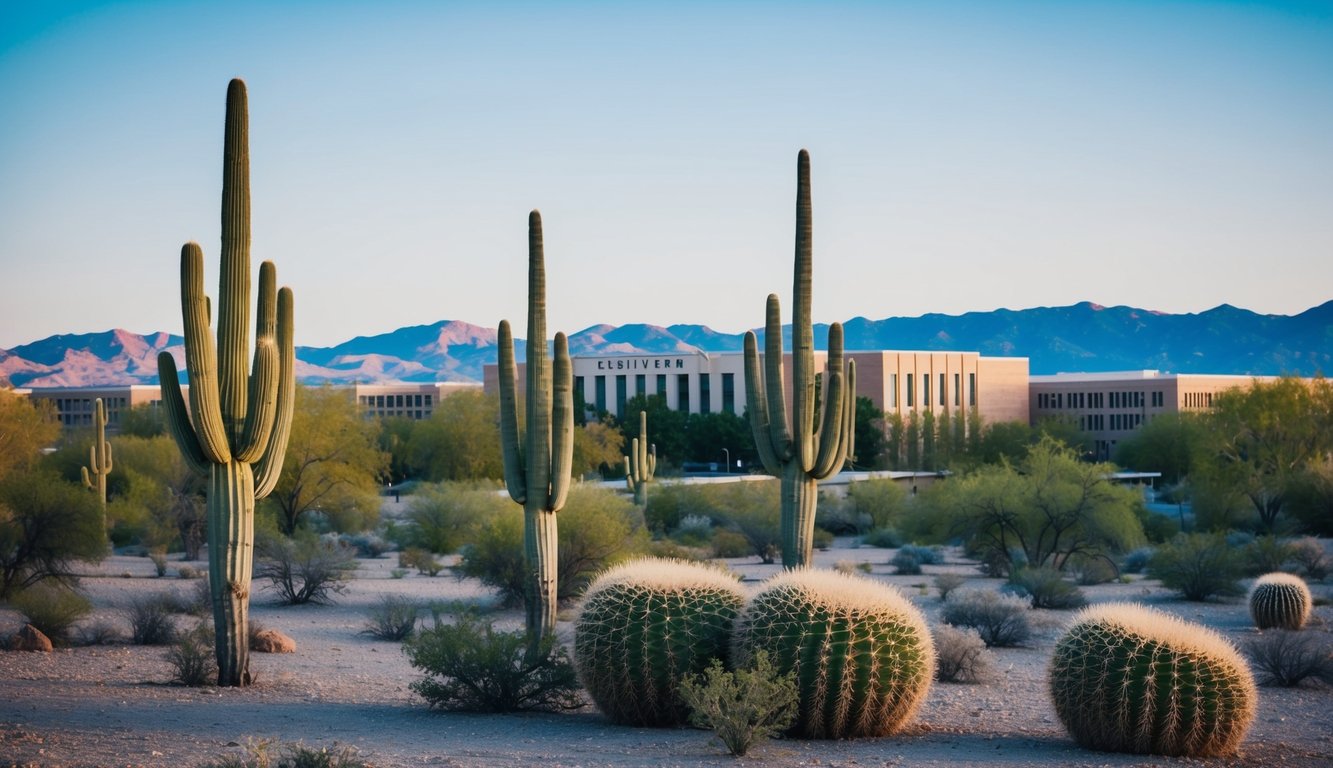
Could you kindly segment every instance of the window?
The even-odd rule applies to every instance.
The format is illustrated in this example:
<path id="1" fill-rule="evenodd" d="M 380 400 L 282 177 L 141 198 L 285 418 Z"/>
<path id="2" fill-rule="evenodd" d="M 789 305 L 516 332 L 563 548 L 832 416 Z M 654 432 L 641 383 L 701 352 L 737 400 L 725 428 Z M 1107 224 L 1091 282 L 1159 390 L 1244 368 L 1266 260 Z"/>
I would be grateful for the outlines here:
<path id="1" fill-rule="evenodd" d="M 930 378 L 928 374 L 922 374 L 922 397 L 921 399 L 923 407 L 929 407 L 931 399 L 930 386 Z"/>
<path id="2" fill-rule="evenodd" d="M 938 395 L 938 403 L 941 407 L 947 405 L 946 398 L 946 374 L 940 373 L 938 376 L 938 386 L 939 390 Z"/>
<path id="3" fill-rule="evenodd" d="M 667 378 L 666 374 L 658 374 L 656 377 L 656 389 L 655 393 L 664 397 L 666 396 L 667 386 Z"/>
<path id="4" fill-rule="evenodd" d="M 898 373 L 891 373 L 890 376 L 889 396 L 890 400 L 890 407 L 897 408 L 899 404 L 898 381 Z"/>
<path id="5" fill-rule="evenodd" d="M 722 373 L 722 409 L 724 413 L 735 414 L 734 373 Z"/>
<path id="6" fill-rule="evenodd" d="M 954 387 L 954 406 L 956 407 L 961 406 L 961 374 L 955 372 L 953 385 Z"/>
<path id="7" fill-rule="evenodd" d="M 700 413 L 706 414 L 711 412 L 711 375 L 707 373 L 702 373 L 699 378 L 700 382 Z"/>
<path id="8" fill-rule="evenodd" d="M 976 377 L 976 373 L 974 372 L 969 373 L 969 406 L 976 406 L 977 402 L 977 395 L 976 388 L 977 384 Z"/>
<path id="9" fill-rule="evenodd" d="M 678 400 L 678 410 L 685 412 L 689 412 L 690 408 L 689 387 L 689 378 L 687 374 L 677 374 Z"/>
<path id="10" fill-rule="evenodd" d="M 596 375 L 594 378 L 594 404 L 596 411 L 600 413 L 606 411 L 606 405 L 607 401 L 606 392 L 606 379 L 605 375 Z"/>
<path id="11" fill-rule="evenodd" d="M 585 396 L 584 376 L 575 376 L 573 380 L 573 398 L 576 412 L 581 412 L 586 404 Z"/>
<path id="12" fill-rule="evenodd" d="M 616 376 L 616 413 L 620 415 L 624 415 L 627 398 L 627 375 L 621 374 Z"/>
<path id="13" fill-rule="evenodd" d="M 909 373 L 906 377 L 906 406 L 910 408 L 915 406 L 914 395 L 914 376 Z"/>
<path id="14" fill-rule="evenodd" d="M 635 395 L 642 396 L 647 396 L 646 387 L 646 374 L 637 374 L 635 378 Z"/>

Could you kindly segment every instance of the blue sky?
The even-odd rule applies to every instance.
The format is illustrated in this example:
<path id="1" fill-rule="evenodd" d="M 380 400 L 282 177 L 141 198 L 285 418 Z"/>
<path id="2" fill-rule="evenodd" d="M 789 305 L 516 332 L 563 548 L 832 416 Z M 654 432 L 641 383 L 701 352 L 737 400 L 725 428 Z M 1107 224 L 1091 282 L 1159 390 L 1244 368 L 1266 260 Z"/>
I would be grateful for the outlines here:
<path id="1" fill-rule="evenodd" d="M 179 332 L 178 251 L 187 239 L 204 245 L 211 293 L 216 283 L 223 106 L 228 78 L 244 77 L 250 89 L 254 258 L 271 259 L 296 294 L 298 344 L 327 346 L 355 335 L 454 318 L 487 326 L 524 317 L 527 211 L 538 207 L 545 218 L 550 328 L 572 332 L 595 323 L 703 323 L 729 333 L 762 324 L 765 295 L 777 291 L 789 310 L 796 151 L 812 153 L 815 226 L 815 319 L 821 321 L 1095 302 L 1194 313 L 1224 302 L 1266 313 L 1292 314 L 1333 298 L 1333 5 L 1327 3 L 1079 2 L 798 3 L 70 2 L 32 0 L 0 3 L 0 348 L 55 334 L 122 329 Z"/>

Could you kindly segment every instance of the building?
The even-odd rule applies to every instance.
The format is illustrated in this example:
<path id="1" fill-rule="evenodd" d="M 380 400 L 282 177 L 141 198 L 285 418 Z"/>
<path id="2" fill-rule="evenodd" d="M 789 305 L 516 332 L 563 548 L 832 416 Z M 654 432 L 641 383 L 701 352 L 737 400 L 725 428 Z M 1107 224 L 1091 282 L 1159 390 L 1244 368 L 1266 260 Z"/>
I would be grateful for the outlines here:
<path id="1" fill-rule="evenodd" d="M 1044 418 L 1070 418 L 1093 440 L 1095 458 L 1102 460 L 1110 459 L 1118 442 L 1158 415 L 1210 409 L 1216 394 L 1232 388 L 1247 386 L 1256 381 L 1271 381 L 1275 378 L 1239 375 L 1173 374 L 1150 370 L 1102 373 L 1080 373 L 1032 376 L 1029 385 L 1029 406 L 1033 424 Z"/>
<path id="2" fill-rule="evenodd" d="M 953 415 L 977 410 L 985 421 L 1028 420 L 1028 358 L 984 357 L 972 352 L 858 351 L 846 353 L 857 365 L 857 395 L 869 398 L 879 410 L 906 415 L 914 410 Z M 743 352 L 572 356 L 574 392 L 590 408 L 620 416 L 627 401 L 638 395 L 663 395 L 671 409 L 696 413 L 745 413 L 746 403 Z M 498 391 L 498 366 L 486 365 L 483 384 L 487 392 Z M 784 382 L 791 402 L 792 362 L 790 353 L 784 355 Z M 817 370 L 827 364 L 827 352 L 813 353 Z M 519 378 L 523 377 L 523 364 L 519 364 Z"/>
<path id="3" fill-rule="evenodd" d="M 430 418 L 436 405 L 445 397 L 456 392 L 477 390 L 479 385 L 472 383 L 446 382 L 436 382 L 423 384 L 403 383 L 358 384 L 337 388 L 350 390 L 367 417 L 402 417 L 417 420 Z"/>

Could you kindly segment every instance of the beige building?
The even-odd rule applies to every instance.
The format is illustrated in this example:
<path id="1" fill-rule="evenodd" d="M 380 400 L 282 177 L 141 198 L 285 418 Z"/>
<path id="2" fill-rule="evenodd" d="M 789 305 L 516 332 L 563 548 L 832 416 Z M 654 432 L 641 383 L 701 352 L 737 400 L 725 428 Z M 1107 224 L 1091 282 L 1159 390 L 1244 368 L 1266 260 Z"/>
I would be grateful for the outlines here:
<path id="1" fill-rule="evenodd" d="M 1093 440 L 1095 456 L 1099 459 L 1111 459 L 1116 444 L 1158 415 L 1186 411 L 1199 411 L 1211 408 L 1214 396 L 1225 390 L 1246 386 L 1255 381 L 1271 381 L 1275 377 L 1163 373 L 1153 370 L 1118 372 L 1061 374 L 1030 377 L 1029 396 L 1032 422 L 1051 417 L 1070 418 Z"/>
<path id="2" fill-rule="evenodd" d="M 905 415 L 914 410 L 953 415 L 977 409 L 984 421 L 1028 420 L 1028 360 L 1024 358 L 986 358 L 974 352 L 954 353 L 887 351 L 860 351 L 847 353 L 857 363 L 857 394 L 871 399 L 880 410 Z M 628 400 L 638 395 L 664 395 L 669 408 L 694 413 L 744 413 L 746 406 L 743 352 L 706 353 L 697 352 L 672 354 L 572 356 L 575 395 L 589 407 L 619 416 Z M 485 366 L 484 386 L 488 392 L 498 391 L 498 366 Z M 792 380 L 790 353 L 784 355 L 784 379 L 790 403 Z M 813 354 L 817 369 L 827 363 L 827 352 Z M 518 365 L 521 380 L 524 365 Z"/>

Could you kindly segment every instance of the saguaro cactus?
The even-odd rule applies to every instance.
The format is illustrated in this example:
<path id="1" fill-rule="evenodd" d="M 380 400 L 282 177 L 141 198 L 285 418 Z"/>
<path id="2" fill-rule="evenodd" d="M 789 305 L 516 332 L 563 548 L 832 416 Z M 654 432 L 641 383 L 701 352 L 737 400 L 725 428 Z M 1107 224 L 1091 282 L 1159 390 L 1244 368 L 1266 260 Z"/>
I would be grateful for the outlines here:
<path id="1" fill-rule="evenodd" d="M 268 260 L 261 265 L 253 369 L 247 363 L 250 286 L 250 214 L 247 101 L 245 84 L 238 79 L 230 82 L 227 96 L 222 203 L 221 269 L 216 348 L 210 335 L 211 303 L 203 288 L 203 251 L 190 241 L 181 250 L 181 294 L 190 403 L 186 410 L 173 357 L 164 351 L 158 360 L 166 422 L 189 466 L 208 476 L 207 507 L 210 574 L 219 686 L 248 686 L 248 614 L 253 555 L 253 519 L 256 500 L 270 493 L 279 478 L 289 433 L 294 395 L 293 297 L 290 288 L 276 289 L 275 267 Z"/>
<path id="2" fill-rule="evenodd" d="M 1248 667 L 1234 647 L 1210 629 L 1143 606 L 1113 602 L 1084 609 L 1056 643 L 1048 680 L 1057 715 L 1080 745 L 1098 750 L 1194 757 L 1224 756 L 1235 752 L 1256 715 L 1257 693 Z"/>
<path id="3" fill-rule="evenodd" d="M 97 493 L 101 504 L 104 526 L 106 521 L 107 489 L 107 475 L 112 471 L 113 465 L 111 444 L 105 439 L 105 429 L 107 421 L 103 401 L 98 397 L 94 402 L 94 424 L 96 432 L 95 442 L 90 448 L 90 464 L 81 468 L 82 479 L 85 486 Z"/>
<path id="4" fill-rule="evenodd" d="M 640 411 L 640 424 L 639 437 L 632 439 L 630 455 L 625 456 L 626 482 L 629 490 L 633 492 L 636 505 L 646 507 L 647 485 L 654 477 L 656 464 L 656 445 L 649 446 L 647 436 L 647 416 L 645 411 Z"/>
<path id="5" fill-rule="evenodd" d="M 526 624 L 529 638 L 529 656 L 537 654 L 544 639 L 555 631 L 557 604 L 557 513 L 564 505 L 569 488 L 573 455 L 573 377 L 566 336 L 562 332 L 555 335 L 553 372 L 549 366 L 545 348 L 546 329 L 545 270 L 540 212 L 533 210 L 529 216 L 528 338 L 526 352 L 526 433 L 521 444 L 518 431 L 516 385 L 517 376 L 512 333 L 508 320 L 499 322 L 500 425 L 506 485 L 511 498 L 525 508 L 524 542 L 527 572 Z"/>
<path id="6" fill-rule="evenodd" d="M 840 322 L 829 326 L 828 357 L 822 388 L 822 401 L 816 406 L 813 331 L 811 319 L 812 269 L 812 238 L 809 157 L 804 149 L 798 154 L 798 177 L 792 333 L 793 404 L 789 426 L 783 372 L 782 328 L 779 298 L 771 293 L 767 300 L 765 349 L 761 371 L 755 333 L 747 332 L 744 339 L 744 362 L 749 414 L 758 452 L 766 471 L 781 478 L 781 518 L 783 566 L 789 568 L 810 566 L 818 482 L 837 473 L 854 450 L 855 363 L 843 356 L 843 331 Z"/>

